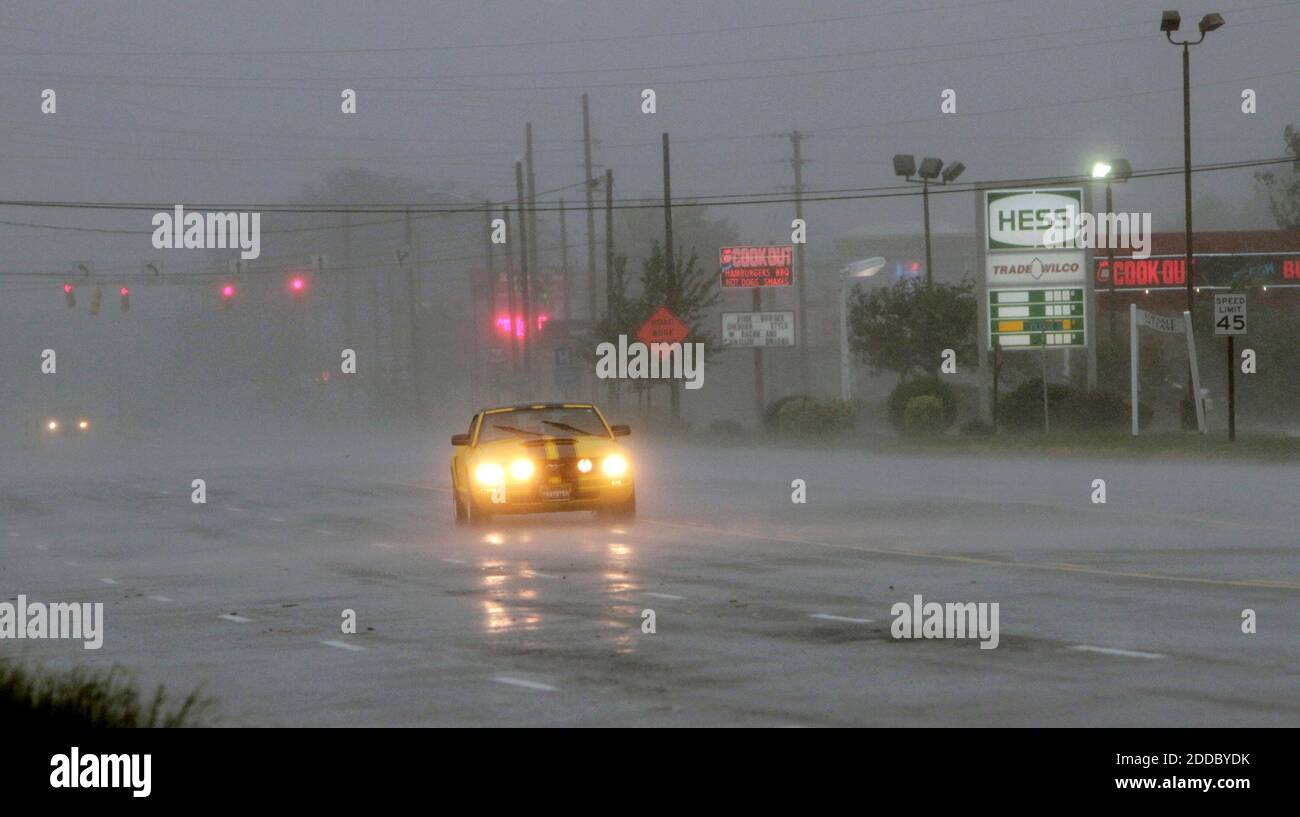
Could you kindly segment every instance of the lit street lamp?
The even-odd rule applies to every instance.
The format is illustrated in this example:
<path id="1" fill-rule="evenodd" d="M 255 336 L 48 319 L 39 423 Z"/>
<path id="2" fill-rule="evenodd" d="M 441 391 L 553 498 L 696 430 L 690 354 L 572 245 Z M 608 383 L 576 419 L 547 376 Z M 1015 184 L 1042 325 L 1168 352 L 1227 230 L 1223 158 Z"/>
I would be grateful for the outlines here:
<path id="1" fill-rule="evenodd" d="M 886 259 L 878 256 L 850 263 L 840 270 L 840 317 L 841 397 L 847 404 L 852 398 L 852 380 L 847 313 L 848 309 L 848 294 L 850 282 L 854 279 L 870 278 L 879 272 L 886 264 Z"/>
<path id="2" fill-rule="evenodd" d="M 1106 183 L 1105 194 L 1105 207 L 1108 218 L 1108 224 L 1113 224 L 1112 182 L 1123 182 L 1130 178 L 1133 169 L 1127 159 L 1117 158 L 1107 162 L 1099 161 L 1094 164 L 1091 177 L 1098 180 L 1104 179 Z M 1114 244 L 1114 236 L 1108 235 L 1107 246 L 1109 290 L 1108 342 L 1112 347 L 1115 342 L 1115 318 L 1116 308 Z"/>

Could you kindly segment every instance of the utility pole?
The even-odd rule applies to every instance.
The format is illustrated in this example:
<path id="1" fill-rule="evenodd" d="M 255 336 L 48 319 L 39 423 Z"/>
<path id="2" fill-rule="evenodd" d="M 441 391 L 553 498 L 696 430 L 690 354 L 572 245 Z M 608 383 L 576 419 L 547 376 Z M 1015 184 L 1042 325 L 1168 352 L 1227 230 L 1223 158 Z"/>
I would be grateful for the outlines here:
<path id="1" fill-rule="evenodd" d="M 807 341 L 806 298 L 806 270 L 804 258 L 805 247 L 803 243 L 796 243 L 794 247 L 796 267 L 795 271 L 796 293 L 798 301 L 796 338 L 802 389 L 803 394 L 811 394 L 811 366 L 809 360 L 810 352 Z M 794 175 L 795 218 L 803 222 L 803 190 L 802 167 L 807 161 L 802 158 L 801 143 L 807 136 L 796 130 L 788 134 L 792 147 L 791 163 Z"/>
<path id="2" fill-rule="evenodd" d="M 417 291 L 415 273 L 412 219 L 410 208 L 406 208 L 404 216 L 404 240 L 407 251 L 407 257 L 404 263 L 407 281 L 408 316 L 410 327 L 410 338 L 411 346 L 410 363 L 413 404 L 418 415 L 423 413 L 422 400 L 419 333 L 417 315 Z"/>
<path id="3" fill-rule="evenodd" d="M 678 307 L 676 300 L 677 289 L 675 256 L 672 231 L 670 160 L 670 147 L 669 134 L 665 131 L 662 135 L 663 188 L 665 231 L 665 272 L 670 303 L 665 306 L 675 313 Z M 674 379 L 669 381 L 672 418 L 676 419 L 680 417 L 680 407 L 679 382 Z"/>
<path id="4" fill-rule="evenodd" d="M 535 176 L 534 167 L 533 138 L 531 121 L 526 126 L 526 149 L 525 154 L 526 188 L 528 203 L 528 223 L 529 255 L 532 259 L 534 268 L 540 272 L 542 266 L 538 249 L 538 233 L 536 211 Z M 540 297 L 543 289 L 540 273 L 537 277 L 539 284 L 537 288 Z"/>
<path id="5" fill-rule="evenodd" d="M 520 206 L 519 230 L 521 291 L 523 326 L 523 368 L 531 388 L 531 370 L 533 320 L 530 299 L 530 286 L 527 219 L 523 210 L 525 198 L 524 180 L 522 163 L 517 161 L 515 165 L 517 196 Z"/>
<path id="6" fill-rule="evenodd" d="M 354 339 L 354 315 L 352 245 L 352 219 L 350 210 L 346 210 L 344 214 L 344 254 L 345 260 L 343 266 L 345 304 L 344 305 L 344 327 L 345 347 L 350 348 L 355 348 Z M 346 399 L 349 410 L 353 405 L 354 393 L 354 378 L 347 377 Z"/>
<path id="7" fill-rule="evenodd" d="M 562 279 L 563 293 L 563 313 L 565 321 L 572 320 L 572 304 L 571 300 L 572 278 L 569 263 L 565 200 L 561 197 L 559 204 Z"/>
<path id="8" fill-rule="evenodd" d="M 509 251 L 510 221 L 510 207 L 504 207 L 502 213 L 507 239 L 506 265 L 508 322 L 509 326 L 507 331 L 510 346 L 512 375 L 517 375 L 519 371 L 519 353 L 516 329 L 516 276 L 513 259 L 513 254 Z"/>
<path id="9" fill-rule="evenodd" d="M 605 178 L 605 251 L 606 313 L 607 318 L 613 318 L 613 276 L 614 254 L 613 231 L 613 190 L 614 182 L 612 170 L 607 168 Z M 619 393 L 617 379 L 612 378 L 607 381 L 610 406 L 617 408 L 619 403 Z"/>
<path id="10" fill-rule="evenodd" d="M 593 193 L 592 147 L 588 95 L 584 93 L 582 97 L 582 110 L 584 153 L 586 209 L 588 251 L 587 274 L 587 318 L 593 325 L 597 320 L 595 225 Z"/>

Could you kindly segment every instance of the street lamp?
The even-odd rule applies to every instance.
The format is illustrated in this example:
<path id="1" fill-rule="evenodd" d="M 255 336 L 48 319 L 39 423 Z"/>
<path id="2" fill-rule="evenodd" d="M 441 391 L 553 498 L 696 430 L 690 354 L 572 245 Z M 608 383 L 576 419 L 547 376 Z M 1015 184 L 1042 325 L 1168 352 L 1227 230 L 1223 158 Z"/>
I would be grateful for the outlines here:
<path id="1" fill-rule="evenodd" d="M 1109 225 L 1113 223 L 1112 181 L 1123 182 L 1132 176 L 1132 168 L 1127 159 L 1117 158 L 1109 161 L 1097 161 L 1092 168 L 1092 177 L 1097 180 L 1105 180 L 1105 206 Z M 1109 290 L 1108 342 L 1113 348 L 1116 328 L 1115 318 L 1116 308 L 1114 244 L 1113 236 L 1107 235 L 1107 247 Z"/>
<path id="2" fill-rule="evenodd" d="M 921 183 L 923 191 L 923 202 L 926 272 L 926 286 L 932 285 L 932 261 L 928 190 L 930 182 L 940 178 L 939 184 L 948 184 L 953 182 L 965 171 L 965 165 L 960 162 L 952 162 L 945 168 L 941 159 L 932 157 L 923 158 L 918 169 L 913 155 L 900 154 L 893 156 L 894 173 L 909 182 Z"/>
<path id="3" fill-rule="evenodd" d="M 1172 34 L 1180 29 L 1181 18 L 1179 12 L 1170 10 L 1162 12 L 1160 28 L 1170 43 L 1182 47 L 1184 144 L 1185 241 L 1185 274 L 1186 308 L 1189 313 L 1193 310 L 1194 292 L 1192 275 L 1193 253 L 1190 105 L 1190 46 L 1202 42 L 1208 32 L 1216 30 L 1224 25 L 1224 18 L 1218 13 L 1207 14 L 1199 21 L 1198 28 L 1200 36 L 1195 40 L 1174 41 Z M 1188 402 L 1193 405 L 1198 396 L 1193 395 L 1190 374 L 1188 380 Z"/>
<path id="4" fill-rule="evenodd" d="M 850 402 L 852 395 L 851 362 L 849 346 L 848 323 L 847 315 L 848 309 L 848 289 L 851 280 L 869 278 L 878 273 L 887 263 L 884 257 L 872 257 L 851 263 L 840 270 L 840 311 L 841 397 L 844 402 Z"/>

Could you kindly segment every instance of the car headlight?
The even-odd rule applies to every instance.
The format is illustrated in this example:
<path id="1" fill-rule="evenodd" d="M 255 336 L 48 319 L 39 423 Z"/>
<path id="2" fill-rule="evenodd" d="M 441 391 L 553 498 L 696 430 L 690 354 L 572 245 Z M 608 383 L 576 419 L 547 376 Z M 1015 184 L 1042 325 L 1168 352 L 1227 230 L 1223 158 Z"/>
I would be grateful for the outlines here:
<path id="1" fill-rule="evenodd" d="M 534 466 L 531 460 L 525 458 L 521 458 L 513 461 L 510 466 L 511 476 L 516 480 L 521 481 L 529 479 L 532 475 L 534 471 Z"/>
<path id="2" fill-rule="evenodd" d="M 83 431 L 88 430 L 90 426 L 89 420 L 81 419 L 78 423 L 78 428 Z"/>
<path id="3" fill-rule="evenodd" d="M 602 469 L 606 475 L 613 477 L 619 477 L 624 475 L 628 469 L 628 464 L 625 458 L 618 454 L 614 454 L 605 458 L 602 463 Z"/>
<path id="4" fill-rule="evenodd" d="M 591 460 L 587 458 L 583 458 L 578 461 L 577 466 L 578 471 L 583 474 L 590 473 L 593 468 L 593 464 Z"/>
<path id="5" fill-rule="evenodd" d="M 475 478 L 479 483 L 487 485 L 495 485 L 499 484 L 503 481 L 504 475 L 503 469 L 495 463 L 482 463 L 475 469 Z"/>
<path id="6" fill-rule="evenodd" d="M 55 420 L 51 420 L 47 422 L 47 427 L 49 431 L 57 431 L 59 427 L 59 423 Z"/>

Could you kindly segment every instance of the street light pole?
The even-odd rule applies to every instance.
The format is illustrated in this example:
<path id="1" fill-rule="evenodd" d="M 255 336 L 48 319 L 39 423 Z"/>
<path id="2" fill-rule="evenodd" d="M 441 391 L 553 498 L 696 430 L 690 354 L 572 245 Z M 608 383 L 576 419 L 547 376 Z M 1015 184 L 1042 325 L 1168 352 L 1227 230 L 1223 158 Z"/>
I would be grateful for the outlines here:
<path id="1" fill-rule="evenodd" d="M 932 269 L 932 259 L 929 202 L 928 197 L 928 189 L 929 179 L 922 179 L 922 186 L 923 207 L 924 219 L 925 254 L 926 274 L 926 284 L 929 288 L 933 284 Z"/>
<path id="2" fill-rule="evenodd" d="M 1198 28 L 1200 36 L 1195 40 L 1174 41 L 1172 34 L 1180 28 L 1181 18 L 1177 11 L 1163 11 L 1161 19 L 1161 29 L 1170 43 L 1182 47 L 1184 152 L 1185 238 L 1185 278 L 1186 310 L 1190 314 L 1194 307 L 1192 200 L 1191 162 L 1190 95 L 1190 46 L 1198 44 L 1204 40 L 1207 33 L 1223 26 L 1224 20 L 1220 14 L 1214 13 L 1207 14 L 1199 21 Z M 1194 408 L 1201 396 L 1195 394 L 1189 365 L 1188 390 L 1188 403 Z"/>

